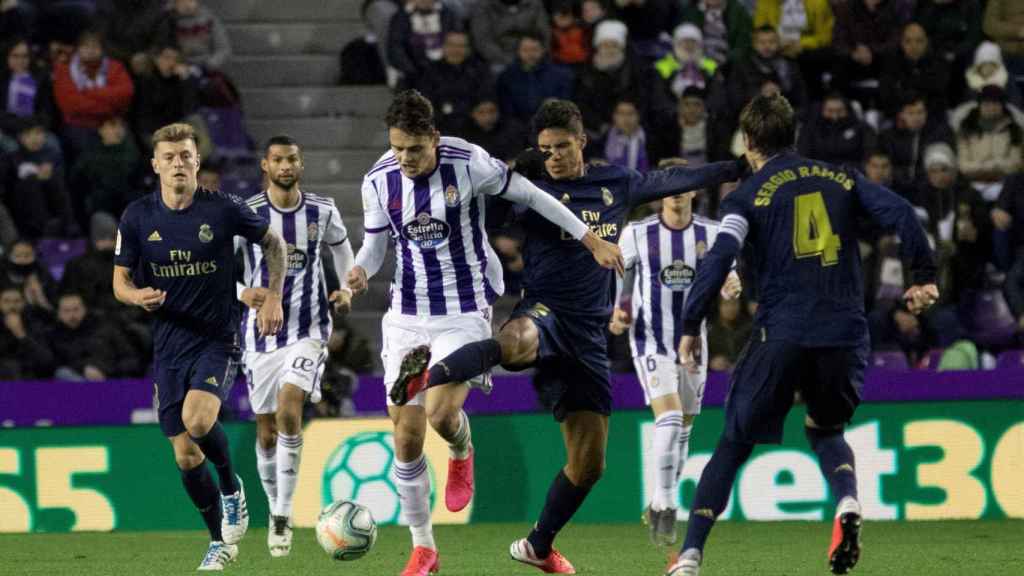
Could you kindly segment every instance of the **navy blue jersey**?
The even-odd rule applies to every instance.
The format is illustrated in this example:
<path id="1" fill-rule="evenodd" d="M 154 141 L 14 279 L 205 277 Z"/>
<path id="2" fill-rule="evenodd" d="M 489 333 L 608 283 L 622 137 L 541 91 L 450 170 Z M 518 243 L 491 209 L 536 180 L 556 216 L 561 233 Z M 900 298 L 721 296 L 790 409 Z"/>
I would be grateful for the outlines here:
<path id="1" fill-rule="evenodd" d="M 158 191 L 131 202 L 122 216 L 115 252 L 115 264 L 135 270 L 136 285 L 163 290 L 167 293 L 165 303 L 154 312 L 154 350 L 158 361 L 173 362 L 195 348 L 196 344 L 209 341 L 233 344 L 238 324 L 239 309 L 236 301 L 235 282 L 234 236 L 241 236 L 256 244 L 262 239 L 268 227 L 268 221 L 256 213 L 237 197 L 200 188 L 196 191 L 193 203 L 181 211 L 171 210 L 163 202 Z"/>
<path id="2" fill-rule="evenodd" d="M 536 185 L 563 203 L 598 236 L 607 241 L 617 243 L 631 210 L 636 206 L 669 196 L 696 189 L 712 187 L 739 177 L 735 162 L 720 162 L 696 168 L 676 167 L 644 174 L 617 166 L 590 167 L 582 178 L 557 181 L 535 181 Z M 614 272 L 599 266 L 590 253 L 561 229 L 531 210 L 527 210 L 521 220 L 525 233 L 523 285 L 526 297 L 541 302 L 557 312 L 582 315 L 608 316 L 612 308 Z"/>
<path id="3" fill-rule="evenodd" d="M 858 346 L 867 336 L 857 226 L 866 218 L 899 235 L 904 256 L 911 262 L 915 284 L 935 282 L 935 265 L 927 240 L 910 204 L 890 190 L 869 181 L 858 173 L 847 171 L 786 152 L 774 158 L 723 200 L 720 235 L 699 272 L 684 313 L 684 333 L 695 336 L 744 241 L 748 246 L 748 263 L 755 280 L 759 304 L 754 327 L 764 330 L 763 339 L 792 341 L 804 346 Z"/>

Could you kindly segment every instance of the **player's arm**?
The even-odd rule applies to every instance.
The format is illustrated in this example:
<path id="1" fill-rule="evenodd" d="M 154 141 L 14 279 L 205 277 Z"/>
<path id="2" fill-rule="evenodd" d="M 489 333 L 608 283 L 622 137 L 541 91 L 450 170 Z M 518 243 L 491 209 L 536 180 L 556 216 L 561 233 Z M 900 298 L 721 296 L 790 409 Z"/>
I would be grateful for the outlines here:
<path id="1" fill-rule="evenodd" d="M 666 197 L 698 189 L 714 189 L 721 183 L 737 180 L 741 173 L 741 164 L 735 161 L 727 161 L 708 164 L 698 167 L 674 166 L 666 169 L 650 171 L 643 174 L 637 172 L 632 175 L 629 201 L 631 206 L 637 206 Z"/>
<path id="2" fill-rule="evenodd" d="M 390 222 L 388 215 L 384 208 L 384 202 L 377 187 L 376 181 L 370 178 L 364 178 L 361 192 L 364 212 L 364 237 L 363 242 L 347 275 L 345 284 L 356 294 L 364 292 L 368 286 L 368 280 L 378 272 L 383 264 L 387 253 Z"/>
<path id="3" fill-rule="evenodd" d="M 132 281 L 132 271 L 138 264 L 140 257 L 139 242 L 133 215 L 130 208 L 125 210 L 119 223 L 115 246 L 114 265 L 112 283 L 114 295 L 118 301 L 128 305 L 141 307 L 148 311 L 153 311 L 159 308 L 164 302 L 166 298 L 166 292 L 149 287 L 139 288 Z"/>
<path id="4" fill-rule="evenodd" d="M 939 293 L 936 283 L 937 269 L 934 256 L 925 233 L 912 206 L 904 199 L 886 187 L 874 183 L 859 174 L 855 174 L 853 192 L 861 205 L 871 216 L 877 224 L 886 230 L 896 232 L 900 238 L 901 253 L 904 259 L 910 262 L 913 285 L 906 291 L 904 297 L 911 312 L 916 313 L 928 308 L 937 301 Z"/>
<path id="5" fill-rule="evenodd" d="M 260 241 L 264 261 L 267 265 L 268 279 L 268 284 L 263 303 L 260 307 L 257 316 L 257 324 L 261 335 L 275 335 L 283 324 L 282 298 L 285 267 L 285 243 L 281 236 L 268 226 Z"/>
<path id="6" fill-rule="evenodd" d="M 345 282 L 349 272 L 353 268 L 354 254 L 349 240 L 347 231 L 337 208 L 332 205 L 330 215 L 328 219 L 326 231 L 323 238 L 329 249 L 333 260 L 334 269 L 340 288 L 329 295 L 329 300 L 333 305 L 336 312 L 347 312 L 351 306 L 352 290 Z"/>
<path id="7" fill-rule="evenodd" d="M 636 267 L 638 256 L 633 225 L 627 225 L 620 236 L 619 246 L 622 252 L 624 267 L 624 271 L 621 278 L 616 279 L 614 300 L 615 304 L 609 324 L 609 330 L 612 334 L 619 335 L 625 332 L 632 320 L 630 313 L 631 308 L 630 295 L 632 294 L 637 271 Z"/>

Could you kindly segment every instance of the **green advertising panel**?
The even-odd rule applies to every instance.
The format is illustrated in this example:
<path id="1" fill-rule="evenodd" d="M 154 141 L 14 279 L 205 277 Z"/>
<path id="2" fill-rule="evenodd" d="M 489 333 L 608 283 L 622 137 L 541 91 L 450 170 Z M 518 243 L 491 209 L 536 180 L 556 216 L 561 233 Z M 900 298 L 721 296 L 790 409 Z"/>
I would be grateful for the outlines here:
<path id="1" fill-rule="evenodd" d="M 866 517 L 873 519 L 1000 518 L 1024 516 L 1024 406 L 1018 400 L 864 405 L 846 435 L 856 453 L 860 498 Z M 154 425 L 125 427 L 12 429 L 0 431 L 0 531 L 139 530 L 200 528 L 201 524 L 182 487 L 169 444 Z M 432 498 L 434 523 L 533 522 L 542 505 L 551 480 L 565 461 L 559 426 L 545 413 L 473 417 L 477 492 L 471 507 L 459 514 L 448 513 L 438 497 Z M 373 509 L 382 524 L 397 521 L 397 498 L 387 477 L 393 443 L 387 419 L 315 421 L 308 428 L 295 505 L 296 525 L 312 525 L 321 506 L 334 499 L 356 499 Z M 729 508 L 722 516 L 732 520 L 821 520 L 832 514 L 829 490 L 803 435 L 802 411 L 796 410 L 787 423 L 783 445 L 760 447 L 740 472 Z M 626 411 L 612 416 L 606 473 L 573 521 L 590 522 L 635 522 L 651 493 L 648 447 L 653 431 L 653 420 L 647 411 Z M 721 409 L 708 409 L 696 421 L 680 492 L 681 515 L 691 501 L 696 483 L 724 424 Z M 255 428 L 250 422 L 226 426 L 238 471 L 245 481 L 253 524 L 265 523 L 266 504 L 255 469 Z M 444 484 L 447 451 L 440 439 L 430 433 L 427 446 L 434 482 Z"/>

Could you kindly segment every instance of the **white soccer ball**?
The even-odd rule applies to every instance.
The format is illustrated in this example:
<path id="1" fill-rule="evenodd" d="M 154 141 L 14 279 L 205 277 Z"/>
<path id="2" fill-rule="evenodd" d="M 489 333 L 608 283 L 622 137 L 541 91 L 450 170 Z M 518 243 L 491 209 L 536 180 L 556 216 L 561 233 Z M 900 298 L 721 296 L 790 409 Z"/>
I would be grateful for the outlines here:
<path id="1" fill-rule="evenodd" d="M 316 529 L 317 540 L 323 549 L 334 559 L 345 561 L 361 558 L 373 547 L 377 536 L 377 527 L 372 515 L 366 507 L 348 500 L 339 500 L 324 508 L 320 514 Z"/>

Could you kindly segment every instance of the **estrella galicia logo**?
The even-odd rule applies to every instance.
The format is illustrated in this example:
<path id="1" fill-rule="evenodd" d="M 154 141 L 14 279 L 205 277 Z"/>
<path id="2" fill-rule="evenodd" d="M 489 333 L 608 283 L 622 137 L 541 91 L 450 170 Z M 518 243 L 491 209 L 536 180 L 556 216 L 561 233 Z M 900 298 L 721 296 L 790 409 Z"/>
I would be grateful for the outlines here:
<path id="1" fill-rule="evenodd" d="M 299 249 L 294 244 L 287 244 L 287 274 L 291 276 L 299 273 L 306 268 L 307 261 L 307 256 L 305 252 Z"/>
<path id="2" fill-rule="evenodd" d="M 424 249 L 434 248 L 447 240 L 450 234 L 450 227 L 446 222 L 433 218 L 427 213 L 419 213 L 414 221 L 406 224 L 403 229 L 403 234 L 406 239 L 416 244 L 419 248 Z"/>
<path id="3" fill-rule="evenodd" d="M 695 275 L 695 270 L 691 267 L 687 265 L 681 260 L 675 260 L 671 265 L 667 266 L 660 271 L 659 276 L 660 282 L 666 287 L 673 291 L 679 291 L 687 289 L 692 285 Z"/>

